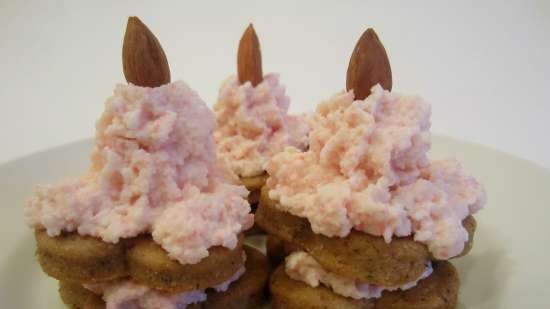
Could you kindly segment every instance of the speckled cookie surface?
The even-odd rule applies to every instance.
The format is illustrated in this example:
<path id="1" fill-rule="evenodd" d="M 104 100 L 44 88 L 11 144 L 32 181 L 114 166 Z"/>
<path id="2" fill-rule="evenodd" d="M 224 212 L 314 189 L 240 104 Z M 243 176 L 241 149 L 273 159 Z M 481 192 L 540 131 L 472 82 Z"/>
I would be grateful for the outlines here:
<path id="1" fill-rule="evenodd" d="M 222 247 L 213 247 L 209 249 L 209 255 L 198 263 L 182 265 L 176 261 L 169 258 L 165 251 L 157 244 L 147 237 L 136 241 L 132 247 L 128 249 L 127 255 L 127 259 L 129 266 L 129 273 L 131 277 L 136 283 L 148 286 L 155 289 L 173 293 L 190 291 L 195 290 L 202 290 L 221 283 L 227 280 L 243 266 L 244 260 L 242 252 L 242 242 L 243 238 L 242 235 L 236 248 L 232 250 Z"/>
<path id="2" fill-rule="evenodd" d="M 35 235 L 37 243 L 37 257 L 40 264 L 45 273 L 59 280 L 83 283 L 97 283 L 106 282 L 130 276 L 135 282 L 168 292 L 181 292 L 210 287 L 225 281 L 241 268 L 244 263 L 242 244 L 243 238 L 241 234 L 237 247 L 232 250 L 219 246 L 209 248 L 209 256 L 195 264 L 182 265 L 170 258 L 166 252 L 149 237 L 141 237 L 122 241 L 116 244 L 108 244 L 89 236 L 81 236 L 75 233 L 64 234 L 57 237 L 50 237 L 42 230 L 36 230 Z"/>
<path id="3" fill-rule="evenodd" d="M 270 289 L 272 296 L 272 303 L 273 309 L 349 309 L 452 309 L 456 307 L 459 284 L 458 274 L 451 263 L 445 261 L 434 263 L 434 271 L 431 276 L 419 282 L 418 286 L 406 291 L 383 292 L 382 296 L 378 299 L 358 300 L 341 296 L 334 293 L 328 288 L 321 285 L 315 288 L 310 287 L 304 283 L 289 278 L 284 271 L 284 267 L 280 266 L 270 278 Z"/>
<path id="4" fill-rule="evenodd" d="M 117 244 L 109 244 L 92 237 L 85 236 L 81 236 L 75 233 L 68 233 L 55 237 L 48 236 L 45 230 L 35 230 L 35 236 L 37 247 L 36 255 L 39 262 L 45 273 L 59 280 L 85 282 L 91 283 L 109 281 L 128 275 L 128 270 L 125 259 L 125 242 L 120 242 Z"/>
<path id="5" fill-rule="evenodd" d="M 383 238 L 374 236 L 353 230 L 346 238 L 332 238 L 312 232 L 308 221 L 277 209 L 274 202 L 267 195 L 267 188 L 264 187 L 256 217 L 256 222 L 268 233 L 274 235 L 283 241 L 295 246 L 309 253 L 327 270 L 347 278 L 352 278 L 358 281 L 383 286 L 398 286 L 415 280 L 424 272 L 426 263 L 432 258 L 426 246 L 414 240 L 410 237 L 394 237 L 390 243 L 386 243 Z M 475 220 L 470 216 L 465 222 L 465 226 L 470 233 L 471 240 L 475 229 Z M 469 251 L 470 241 L 465 247 L 465 252 Z M 274 255 L 273 250 L 269 255 Z"/>

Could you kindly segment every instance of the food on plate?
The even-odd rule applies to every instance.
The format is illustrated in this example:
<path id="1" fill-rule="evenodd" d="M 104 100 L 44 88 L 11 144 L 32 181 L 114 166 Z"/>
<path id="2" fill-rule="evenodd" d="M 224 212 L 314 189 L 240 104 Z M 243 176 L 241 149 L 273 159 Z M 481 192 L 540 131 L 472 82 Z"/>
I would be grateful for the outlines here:
<path id="1" fill-rule="evenodd" d="M 430 145 L 430 105 L 418 96 L 403 95 L 392 91 L 392 74 L 386 52 L 375 31 L 368 28 L 357 42 L 349 63 L 345 90 L 320 103 L 309 120 L 309 148 L 305 151 L 288 148 L 272 156 L 264 166 L 268 176 L 261 193 L 259 207 L 256 213 L 256 223 L 274 238 L 270 240 L 269 256 L 275 259 L 287 255 L 270 280 L 273 308 L 437 308 L 442 309 L 455 308 L 459 286 L 458 274 L 448 260 L 467 254 L 471 248 L 476 225 L 473 215 L 485 206 L 484 187 L 455 160 L 432 160 L 427 156 Z"/>
<path id="2" fill-rule="evenodd" d="M 259 40 L 251 23 L 240 39 L 237 58 L 237 76 L 231 76 L 222 83 L 214 110 L 216 114 L 217 126 L 215 133 L 218 155 L 227 162 L 233 172 L 239 176 L 241 182 L 250 192 L 248 198 L 253 207 L 258 202 L 260 189 L 264 184 L 267 177 L 263 167 L 268 159 L 288 146 L 292 146 L 301 151 L 307 148 L 307 137 L 308 129 L 304 115 L 292 115 L 288 114 L 290 99 L 285 92 L 285 88 L 279 80 L 279 75 L 272 73 L 263 75 L 262 60 Z"/>
<path id="3" fill-rule="evenodd" d="M 24 208 L 28 225 L 35 231 L 38 261 L 46 274 L 60 281 L 60 297 L 71 308 L 145 309 L 220 308 L 220 303 L 231 302 L 234 308 L 244 308 L 264 300 L 262 292 L 268 278 L 269 264 L 262 253 L 243 245 L 244 232 L 253 225 L 253 216 L 247 199 L 248 191 L 243 185 L 238 184 L 216 153 L 214 134 L 216 123 L 215 115 L 193 89 L 182 81 L 171 82 L 169 69 L 165 54 L 157 38 L 137 17 L 129 17 L 123 45 L 123 69 L 128 84 L 117 85 L 113 94 L 105 104 L 105 110 L 96 125 L 95 145 L 91 155 L 91 168 L 81 176 L 51 185 L 39 186 Z"/>

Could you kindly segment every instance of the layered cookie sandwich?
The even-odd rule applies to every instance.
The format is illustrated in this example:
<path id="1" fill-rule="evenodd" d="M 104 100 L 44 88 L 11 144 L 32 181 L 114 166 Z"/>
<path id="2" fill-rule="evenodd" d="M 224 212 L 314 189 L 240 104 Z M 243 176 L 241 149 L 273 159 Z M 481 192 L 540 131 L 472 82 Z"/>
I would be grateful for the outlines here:
<path id="1" fill-rule="evenodd" d="M 269 176 L 262 191 L 256 221 L 270 236 L 267 247 L 273 260 L 287 256 L 270 279 L 273 308 L 374 308 L 385 309 L 408 308 L 455 308 L 459 286 L 458 273 L 449 260 L 467 253 L 470 249 L 476 224 L 472 215 L 485 205 L 484 187 L 455 160 L 430 160 L 427 153 L 430 148 L 430 106 L 422 98 L 392 92 L 392 76 L 386 52 L 373 29 L 369 29 L 360 38 L 352 54 L 347 73 L 347 89 L 320 103 L 310 120 L 309 149 L 304 152 L 289 148 L 273 156 L 265 166 Z"/>
<path id="2" fill-rule="evenodd" d="M 92 151 L 90 169 L 80 177 L 66 180 L 53 185 L 40 186 L 25 207 L 26 222 L 34 231 L 37 244 L 36 254 L 43 271 L 60 282 L 59 292 L 63 301 L 72 308 L 141 308 L 145 309 L 216 308 L 248 308 L 263 300 L 263 293 L 268 274 L 267 260 L 263 254 L 243 244 L 243 232 L 252 226 L 253 218 L 247 198 L 248 191 L 227 173 L 217 158 L 213 133 L 216 125 L 215 116 L 200 97 L 183 81 L 171 82 L 169 66 L 160 42 L 138 18 L 132 16 L 128 21 L 123 46 L 123 69 L 128 84 L 117 85 L 96 125 L 95 145 Z"/>
<path id="3" fill-rule="evenodd" d="M 308 128 L 303 116 L 288 115 L 290 100 L 285 91 L 285 87 L 280 83 L 278 75 L 271 73 L 263 76 L 262 61 L 259 40 L 252 25 L 249 25 L 240 40 L 237 59 L 238 75 L 230 77 L 223 83 L 219 91 L 219 97 L 214 107 L 217 123 L 217 128 L 215 133 L 218 155 L 228 163 L 234 173 L 239 176 L 241 182 L 250 192 L 248 199 L 253 207 L 258 203 L 261 188 L 264 184 L 267 176 L 264 169 L 264 164 L 275 154 L 290 146 L 302 151 L 307 148 L 307 136 Z"/>

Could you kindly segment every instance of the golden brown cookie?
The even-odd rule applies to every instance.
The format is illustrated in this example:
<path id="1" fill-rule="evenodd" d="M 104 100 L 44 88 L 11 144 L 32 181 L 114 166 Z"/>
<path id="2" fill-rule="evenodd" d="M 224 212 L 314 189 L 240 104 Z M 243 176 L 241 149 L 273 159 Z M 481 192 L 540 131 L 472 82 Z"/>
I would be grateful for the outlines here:
<path id="1" fill-rule="evenodd" d="M 242 248 L 243 237 L 241 234 L 237 247 L 232 250 L 219 246 L 213 247 L 209 249 L 209 256 L 203 259 L 198 264 L 191 264 L 183 265 L 170 258 L 160 245 L 156 244 L 150 237 L 143 237 L 135 241 L 134 245 L 128 249 L 127 258 L 131 277 L 135 282 L 160 290 L 172 293 L 176 293 L 200 289 L 201 290 L 218 284 L 227 280 L 237 271 L 241 268 L 244 263 Z"/>
<path id="2" fill-rule="evenodd" d="M 269 264 L 265 255 L 256 249 L 245 245 L 244 247 L 247 257 L 245 266 L 246 270 L 245 274 L 237 281 L 231 284 L 228 290 L 221 293 L 217 293 L 213 291 L 208 293 L 207 299 L 203 306 L 204 309 L 237 309 L 256 308 L 266 300 L 266 287 L 269 276 Z"/>
<path id="3" fill-rule="evenodd" d="M 245 266 L 247 271 L 235 282 L 230 285 L 227 291 L 219 293 L 209 289 L 206 302 L 194 304 L 187 306 L 188 309 L 241 309 L 256 308 L 266 301 L 266 286 L 268 281 L 270 268 L 266 256 L 256 249 L 249 246 L 242 247 L 246 253 L 247 258 Z M 60 281 L 59 293 L 64 303 L 73 309 L 105 309 L 105 304 L 101 297 L 84 288 L 80 283 Z"/>
<path id="4" fill-rule="evenodd" d="M 275 202 L 270 199 L 268 195 L 268 189 L 266 185 L 262 188 L 260 200 L 255 216 L 255 223 L 259 225 L 267 233 L 276 236 L 282 240 L 288 242 L 293 242 L 296 235 L 298 233 L 303 229 L 309 229 L 309 223 L 306 219 L 291 215 L 289 213 L 280 211 L 274 207 Z"/>
<path id="5" fill-rule="evenodd" d="M 347 278 L 352 278 L 358 281 L 383 286 L 397 286 L 416 280 L 425 270 L 425 266 L 429 259 L 429 252 L 423 244 L 413 241 L 412 238 L 394 238 L 390 243 L 386 243 L 383 238 L 352 230 L 349 235 L 344 238 L 332 238 L 313 233 L 310 229 L 306 229 L 297 235 L 294 243 L 302 248 L 317 260 L 326 270 Z"/>
<path id="6" fill-rule="evenodd" d="M 269 287 L 272 298 L 272 308 L 275 309 L 363 309 L 370 309 L 374 308 L 374 301 L 370 300 L 356 300 L 351 298 L 347 298 L 334 293 L 328 288 L 321 285 L 315 288 L 309 286 L 302 282 L 294 280 L 287 276 L 284 269 L 284 265 L 281 265 L 275 270 L 270 279 Z"/>
<path id="7" fill-rule="evenodd" d="M 383 238 L 374 236 L 353 230 L 346 238 L 330 237 L 313 233 L 307 219 L 294 216 L 288 213 L 280 211 L 276 208 L 275 203 L 267 195 L 267 188 L 264 187 L 259 208 L 256 214 L 256 222 L 269 233 L 278 237 L 283 241 L 298 247 L 312 255 L 325 269 L 342 276 L 355 279 L 360 282 L 386 286 L 400 285 L 414 280 L 422 274 L 430 255 L 425 245 L 414 241 L 410 237 L 402 238 L 394 238 L 391 243 L 386 243 Z"/>
<path id="8" fill-rule="evenodd" d="M 412 281 L 424 271 L 426 262 L 433 258 L 425 245 L 415 241 L 410 237 L 394 237 L 390 243 L 386 243 L 383 238 L 352 230 L 346 238 L 330 237 L 313 233 L 307 219 L 298 217 L 277 209 L 276 202 L 268 198 L 268 187 L 263 187 L 259 208 L 255 216 L 256 223 L 269 233 L 278 237 L 284 242 L 289 243 L 309 253 L 326 269 L 342 276 L 355 279 L 360 282 L 386 286 L 396 286 Z M 463 222 L 472 240 L 475 230 L 475 220 L 470 216 Z M 471 240 L 465 246 L 464 254 L 468 252 L 471 245 Z M 269 254 L 276 256 L 273 251 Z"/>
<path id="9" fill-rule="evenodd" d="M 430 277 L 420 281 L 417 286 L 409 290 L 403 291 L 383 292 L 381 298 L 366 300 L 357 300 L 341 296 L 332 292 L 329 288 L 321 285 L 315 288 L 309 286 L 302 282 L 293 280 L 287 276 L 282 265 L 275 271 L 270 280 L 270 289 L 272 296 L 272 309 L 296 309 L 300 308 L 307 309 L 394 309 L 455 309 L 459 286 L 458 275 L 453 265 L 446 261 L 433 263 L 434 271 Z"/>
<path id="10" fill-rule="evenodd" d="M 101 297 L 102 296 L 96 295 L 95 296 L 88 298 L 85 304 L 84 305 L 83 309 L 104 309 L 106 308 L 106 304 Z"/>
<path id="11" fill-rule="evenodd" d="M 209 248 L 209 256 L 195 264 L 182 265 L 170 258 L 167 253 L 149 237 L 142 236 L 137 238 L 124 240 L 116 244 L 109 244 L 92 237 L 79 235 L 75 233 L 67 233 L 57 237 L 49 237 L 44 230 L 36 230 L 35 235 L 37 243 L 37 255 L 41 266 L 45 273 L 59 280 L 83 283 L 97 283 L 110 281 L 120 278 L 129 276 L 138 283 L 168 292 L 181 292 L 198 289 L 204 289 L 222 282 L 231 277 L 244 263 L 242 247 L 243 235 L 240 236 L 238 245 L 233 251 L 220 246 Z"/>
<path id="12" fill-rule="evenodd" d="M 87 289 L 86 289 L 79 283 L 67 281 L 59 281 L 59 293 L 62 300 L 69 308 L 74 309 L 105 309 L 105 304 L 100 295 L 95 294 Z"/>
<path id="13" fill-rule="evenodd" d="M 35 237 L 37 244 L 37 257 L 40 264 L 45 273 L 59 280 L 85 282 L 91 283 L 109 281 L 128 275 L 128 271 L 125 260 L 125 245 L 123 241 L 116 244 L 111 244 L 103 242 L 95 238 L 87 236 L 81 236 L 75 233 L 65 233 L 56 237 L 51 237 L 47 235 L 46 230 L 35 230 Z"/>
<path id="14" fill-rule="evenodd" d="M 459 276 L 454 266 L 448 261 L 433 262 L 433 273 L 427 278 L 419 282 L 417 286 L 411 289 L 404 291 L 383 292 L 382 297 L 376 301 L 376 309 L 452 309 L 456 307 L 459 288 Z"/>

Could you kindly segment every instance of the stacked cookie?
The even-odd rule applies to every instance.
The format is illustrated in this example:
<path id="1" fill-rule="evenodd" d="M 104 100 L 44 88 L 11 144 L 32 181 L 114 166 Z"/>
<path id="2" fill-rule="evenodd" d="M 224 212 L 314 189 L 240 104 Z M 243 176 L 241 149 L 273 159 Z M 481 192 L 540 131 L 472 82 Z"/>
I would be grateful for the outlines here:
<path id="1" fill-rule="evenodd" d="M 293 146 L 303 150 L 307 147 L 307 126 L 302 116 L 288 115 L 290 100 L 277 74 L 269 74 L 263 75 L 261 50 L 258 37 L 251 23 L 243 34 L 240 40 L 237 55 L 237 76 L 231 76 L 223 83 L 219 91 L 219 96 L 214 108 L 216 114 L 217 126 L 215 134 L 218 155 L 227 162 L 233 172 L 239 176 L 240 181 L 249 191 L 248 200 L 254 212 L 258 203 L 261 189 L 267 178 L 263 165 L 275 154 L 281 151 L 288 146 Z M 258 230 L 254 228 L 247 233 L 253 233 Z"/>
<path id="2" fill-rule="evenodd" d="M 243 244 L 244 233 L 254 222 L 246 197 L 249 192 L 242 186 L 231 183 L 231 177 L 218 165 L 213 136 L 215 117 L 202 100 L 183 82 L 170 83 L 170 74 L 164 53 L 157 39 L 140 20 L 132 16 L 128 21 L 123 50 L 124 72 L 129 85 L 119 85 L 97 124 L 96 145 L 92 154 L 92 168 L 83 177 L 40 188 L 25 208 L 29 224 L 34 228 L 37 247 L 36 256 L 44 272 L 59 281 L 59 293 L 64 303 L 75 309 L 108 308 L 170 309 L 189 308 L 252 308 L 263 302 L 269 269 L 267 258 L 258 250 Z"/>
<path id="3" fill-rule="evenodd" d="M 268 233 L 266 245 L 267 253 L 271 263 L 278 266 L 270 278 L 270 289 L 273 308 L 377 308 L 382 309 L 405 308 L 455 308 L 459 285 L 458 275 L 453 265 L 447 261 L 434 261 L 425 245 L 414 241 L 411 237 L 393 239 L 391 243 L 386 243 L 383 238 L 370 235 L 353 230 L 346 238 L 333 238 L 314 233 L 306 219 L 278 210 L 276 201 L 271 200 L 268 195 L 269 188 L 264 187 L 259 208 L 256 214 L 256 222 Z M 432 265 L 433 273 L 411 289 L 383 292 L 380 298 L 358 299 L 343 296 L 333 292 L 330 288 L 323 285 L 314 288 L 300 281 L 291 279 L 286 273 L 284 259 L 289 259 L 298 252 L 305 252 L 313 258 L 313 263 L 327 271 L 350 281 L 385 287 L 398 287 L 414 281 L 424 273 L 427 265 Z M 463 222 L 471 237 L 460 256 L 467 254 L 471 247 L 476 224 L 474 217 L 470 216 Z"/>
<path id="4" fill-rule="evenodd" d="M 104 308 L 105 304 L 102 298 L 101 287 L 131 282 L 148 288 L 165 297 L 179 297 L 183 299 L 190 293 L 206 290 L 206 301 L 193 304 L 193 308 L 252 308 L 265 300 L 264 289 L 267 280 L 269 267 L 266 257 L 256 249 L 242 244 L 242 236 L 236 248 L 232 250 L 222 247 L 213 247 L 209 249 L 209 255 L 196 264 L 182 265 L 170 258 L 166 252 L 149 237 L 144 236 L 131 239 L 126 239 L 115 244 L 106 243 L 96 238 L 70 233 L 55 237 L 48 236 L 44 230 L 37 230 L 35 234 L 37 245 L 37 258 L 44 272 L 60 282 L 59 290 L 62 300 L 72 308 Z"/>
<path id="5" fill-rule="evenodd" d="M 440 309 L 455 308 L 459 287 L 458 272 L 448 260 L 469 253 L 476 225 L 472 215 L 484 205 L 485 194 L 482 186 L 473 178 L 464 173 L 460 164 L 454 161 L 430 161 L 425 154 L 429 148 L 429 106 L 416 97 L 402 96 L 391 93 L 391 72 L 385 50 L 373 30 L 369 28 L 360 39 L 350 59 L 347 80 L 347 90 L 320 104 L 312 118 L 308 152 L 303 153 L 290 149 L 273 157 L 266 167 L 269 176 L 263 189 L 255 219 L 257 224 L 268 233 L 267 250 L 271 263 L 280 264 L 270 278 L 272 304 L 274 309 L 315 308 L 367 308 L 390 309 L 405 308 Z"/>

